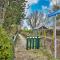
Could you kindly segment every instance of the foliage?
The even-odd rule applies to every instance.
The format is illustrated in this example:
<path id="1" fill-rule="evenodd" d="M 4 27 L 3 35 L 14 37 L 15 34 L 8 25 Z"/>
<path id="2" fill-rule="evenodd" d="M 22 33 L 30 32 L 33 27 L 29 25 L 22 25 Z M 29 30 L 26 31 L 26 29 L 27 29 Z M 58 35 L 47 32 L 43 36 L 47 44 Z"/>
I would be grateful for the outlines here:
<path id="1" fill-rule="evenodd" d="M 58 60 L 60 59 L 55 59 L 53 55 L 52 54 L 49 49 L 46 49 L 42 48 L 40 49 L 43 54 L 43 55 L 47 56 L 48 59 L 46 60 Z"/>
<path id="2" fill-rule="evenodd" d="M 8 0 L 9 3 L 7 7 L 6 8 L 5 17 L 4 15 L 5 20 L 4 18 L 4 24 L 2 25 L 6 28 L 5 29 L 8 28 L 6 29 L 10 29 L 11 25 L 16 24 L 18 24 L 16 25 L 20 24 L 21 19 L 25 16 L 24 13 L 25 1 L 26 0 L 15 0 L 17 1 L 13 0 Z"/>
<path id="3" fill-rule="evenodd" d="M 54 10 L 59 10 L 60 8 L 60 6 L 54 5 L 53 11 Z M 58 15 L 57 18 L 57 20 L 60 19 L 60 15 Z"/>
<path id="4" fill-rule="evenodd" d="M 60 6 L 54 5 L 53 10 L 56 10 L 60 9 Z"/>
<path id="5" fill-rule="evenodd" d="M 0 60 L 12 60 L 13 56 L 13 46 L 11 40 L 5 30 L 1 27 L 0 28 Z"/>

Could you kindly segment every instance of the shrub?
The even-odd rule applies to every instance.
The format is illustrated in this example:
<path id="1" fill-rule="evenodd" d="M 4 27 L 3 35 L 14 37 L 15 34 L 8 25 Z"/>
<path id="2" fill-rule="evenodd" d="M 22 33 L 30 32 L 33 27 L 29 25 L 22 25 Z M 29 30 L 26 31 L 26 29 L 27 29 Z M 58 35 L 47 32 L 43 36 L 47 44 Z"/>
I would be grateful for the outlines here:
<path id="1" fill-rule="evenodd" d="M 13 46 L 12 41 L 6 31 L 0 26 L 0 60 L 12 60 L 13 58 Z"/>

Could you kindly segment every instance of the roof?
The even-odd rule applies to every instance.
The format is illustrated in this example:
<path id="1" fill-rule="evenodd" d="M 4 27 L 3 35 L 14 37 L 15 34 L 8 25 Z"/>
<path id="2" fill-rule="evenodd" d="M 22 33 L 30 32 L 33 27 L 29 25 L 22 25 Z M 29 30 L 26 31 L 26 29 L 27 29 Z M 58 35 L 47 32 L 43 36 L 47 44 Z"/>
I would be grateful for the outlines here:
<path id="1" fill-rule="evenodd" d="M 42 25 L 38 26 L 40 27 L 33 28 L 36 29 L 43 29 L 41 28 L 45 29 L 49 29 L 48 28 Z"/>

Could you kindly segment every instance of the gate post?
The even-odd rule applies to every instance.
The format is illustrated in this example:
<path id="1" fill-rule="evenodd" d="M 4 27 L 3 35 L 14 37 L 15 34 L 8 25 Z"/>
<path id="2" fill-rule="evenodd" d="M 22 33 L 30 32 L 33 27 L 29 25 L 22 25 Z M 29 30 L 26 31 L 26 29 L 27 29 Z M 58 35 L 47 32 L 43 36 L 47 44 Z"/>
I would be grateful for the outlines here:
<path id="1" fill-rule="evenodd" d="M 39 39 L 37 35 L 36 42 L 36 49 L 39 49 Z"/>
<path id="2" fill-rule="evenodd" d="M 26 48 L 28 51 L 28 41 L 29 37 L 27 37 L 26 44 Z"/>
<path id="3" fill-rule="evenodd" d="M 32 49 L 34 49 L 34 37 L 32 37 Z"/>
<path id="4" fill-rule="evenodd" d="M 29 44 L 30 44 L 29 47 L 31 50 L 31 43 L 32 37 L 28 38 L 30 39 Z"/>

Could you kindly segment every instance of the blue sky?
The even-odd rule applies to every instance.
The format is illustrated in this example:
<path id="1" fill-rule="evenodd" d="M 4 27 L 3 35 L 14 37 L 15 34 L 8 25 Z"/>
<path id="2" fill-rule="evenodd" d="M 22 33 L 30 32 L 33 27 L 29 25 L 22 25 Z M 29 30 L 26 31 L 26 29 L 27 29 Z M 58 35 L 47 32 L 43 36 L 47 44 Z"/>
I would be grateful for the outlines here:
<path id="1" fill-rule="evenodd" d="M 28 1 L 27 4 L 26 8 L 27 6 L 26 10 L 25 8 L 26 14 L 27 15 L 37 10 L 37 11 L 41 11 L 43 9 L 51 8 L 52 6 L 52 1 L 50 0 L 27 0 Z M 27 10 L 27 8 L 28 8 L 28 9 Z"/>
<path id="2" fill-rule="evenodd" d="M 42 10 L 43 7 L 47 7 L 47 9 L 50 5 L 50 1 L 48 0 L 39 0 L 38 3 L 34 4 L 31 4 L 30 8 L 32 12 L 38 10 L 36 11 Z"/>
<path id="3" fill-rule="evenodd" d="M 25 0 L 27 1 L 26 5 L 25 12 L 27 16 L 31 13 L 37 10 L 38 11 L 40 11 L 44 9 L 51 9 L 53 6 L 54 4 L 55 6 L 56 2 L 59 4 L 60 4 L 60 0 Z M 28 8 L 28 9 L 27 10 L 27 8 Z M 45 11 L 46 11 L 47 10 L 45 10 Z"/>
<path id="4" fill-rule="evenodd" d="M 28 2 L 27 1 L 26 8 L 25 8 L 26 16 L 30 15 L 30 13 L 33 13 L 34 11 L 42 11 L 43 12 L 43 10 L 44 10 L 45 13 L 47 10 L 45 9 L 50 8 L 51 2 L 50 0 L 27 0 Z M 28 24 L 26 23 L 26 20 L 24 20 L 24 25 L 23 26 L 26 26 L 29 27 Z M 42 10 L 42 9 L 44 9 Z M 28 9 L 27 9 L 28 8 Z"/>
<path id="5" fill-rule="evenodd" d="M 51 9 L 53 6 L 52 2 L 53 4 L 52 0 L 25 0 L 28 1 L 26 5 L 25 11 L 26 15 L 27 16 L 34 12 L 35 11 L 41 11 L 45 13 L 48 13 L 48 9 Z M 29 27 L 27 23 L 26 22 L 25 20 L 24 25 L 24 26 L 28 26 Z M 54 0 L 54 2 L 55 4 L 55 0 Z M 49 24 L 50 26 L 50 23 Z"/>

